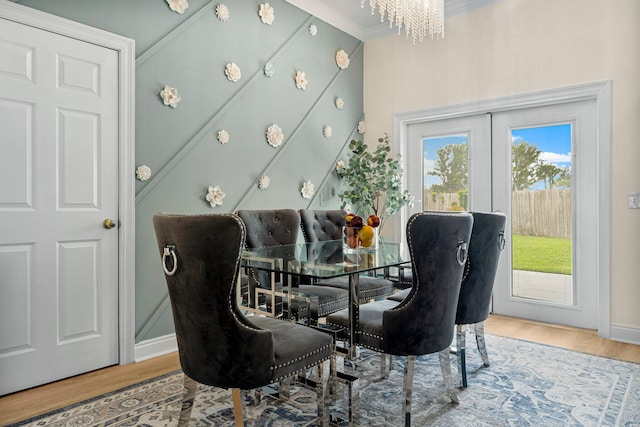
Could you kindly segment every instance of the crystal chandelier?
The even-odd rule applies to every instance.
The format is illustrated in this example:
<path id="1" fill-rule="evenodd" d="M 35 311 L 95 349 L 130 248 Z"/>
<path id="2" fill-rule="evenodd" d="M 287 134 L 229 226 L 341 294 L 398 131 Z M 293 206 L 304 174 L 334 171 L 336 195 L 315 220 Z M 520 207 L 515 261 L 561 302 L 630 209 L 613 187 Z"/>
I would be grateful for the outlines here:
<path id="1" fill-rule="evenodd" d="M 369 0 L 372 15 L 374 14 L 377 8 L 383 22 L 386 15 L 391 27 L 395 24 L 398 29 L 398 34 L 400 34 L 403 26 L 407 37 L 411 34 L 414 43 L 418 40 L 422 42 L 427 34 L 433 39 L 437 39 L 444 38 L 444 0 Z M 366 0 L 361 0 L 361 5 L 363 8 Z"/>

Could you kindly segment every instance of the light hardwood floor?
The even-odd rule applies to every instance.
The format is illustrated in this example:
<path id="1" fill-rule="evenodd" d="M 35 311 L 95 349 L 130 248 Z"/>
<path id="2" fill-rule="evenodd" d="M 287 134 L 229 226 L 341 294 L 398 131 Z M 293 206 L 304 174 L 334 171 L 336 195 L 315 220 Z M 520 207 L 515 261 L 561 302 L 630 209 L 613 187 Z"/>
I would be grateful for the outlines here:
<path id="1" fill-rule="evenodd" d="M 112 391 L 165 373 L 172 372 L 180 368 L 177 352 L 142 362 L 123 366 L 114 366 L 20 392 L 0 397 L 0 425 L 6 425 L 38 415 Z M 595 331 L 535 322 L 498 315 L 491 315 L 485 323 L 485 331 L 489 334 L 516 338 L 565 348 L 577 351 L 630 362 L 640 363 L 640 346 L 612 341 L 599 337 Z"/>

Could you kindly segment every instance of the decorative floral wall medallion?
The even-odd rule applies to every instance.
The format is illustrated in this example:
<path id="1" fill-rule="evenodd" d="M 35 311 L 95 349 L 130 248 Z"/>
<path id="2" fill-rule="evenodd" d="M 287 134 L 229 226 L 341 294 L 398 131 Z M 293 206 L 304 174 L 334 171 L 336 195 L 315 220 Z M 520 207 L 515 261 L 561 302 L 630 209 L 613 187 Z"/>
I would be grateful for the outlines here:
<path id="1" fill-rule="evenodd" d="M 259 16 L 261 17 L 261 21 L 265 24 L 270 25 L 273 23 L 275 18 L 273 6 L 272 8 L 269 4 L 270 3 L 264 3 L 260 5 L 259 12 Z"/>
<path id="2" fill-rule="evenodd" d="M 220 21 L 225 22 L 229 20 L 230 16 L 229 10 L 227 6 L 223 4 L 218 4 L 215 9 L 215 12 L 217 17 Z"/>
<path id="3" fill-rule="evenodd" d="M 269 187 L 270 183 L 270 179 L 268 176 L 264 175 L 265 176 L 261 176 L 258 181 L 258 188 L 262 190 L 266 190 Z"/>
<path id="4" fill-rule="evenodd" d="M 275 72 L 275 68 L 273 64 L 271 63 L 266 63 L 263 70 L 265 76 L 267 77 L 271 77 L 273 76 Z"/>
<path id="5" fill-rule="evenodd" d="M 313 196 L 315 192 L 315 190 L 314 186 L 310 180 L 308 180 L 303 183 L 300 191 L 303 198 L 307 199 L 311 199 Z"/>
<path id="6" fill-rule="evenodd" d="M 364 134 L 366 131 L 366 125 L 364 121 L 359 121 L 357 129 L 359 134 Z"/>
<path id="7" fill-rule="evenodd" d="M 308 83 L 308 81 L 306 77 L 306 73 L 303 71 L 298 70 L 296 74 L 295 79 L 296 87 L 299 89 L 305 90 Z"/>
<path id="8" fill-rule="evenodd" d="M 332 136 L 332 127 L 327 125 L 323 127 L 323 136 L 328 139 L 329 138 Z"/>
<path id="9" fill-rule="evenodd" d="M 222 190 L 220 186 L 209 186 L 207 195 L 206 195 L 205 199 L 210 203 L 211 207 L 215 207 L 218 205 L 223 205 L 223 200 L 226 195 Z"/>
<path id="10" fill-rule="evenodd" d="M 189 4 L 187 0 L 166 0 L 171 10 L 180 14 L 183 14 L 185 11 L 189 6 Z"/>
<path id="11" fill-rule="evenodd" d="M 318 31 L 317 26 L 314 24 L 310 24 L 308 28 L 309 34 L 312 36 L 316 36 Z"/>
<path id="12" fill-rule="evenodd" d="M 277 124 L 273 124 L 269 126 L 266 133 L 267 141 L 271 146 L 275 148 L 281 145 L 282 141 L 283 143 L 284 135 L 282 130 Z"/>
<path id="13" fill-rule="evenodd" d="M 342 176 L 343 175 L 346 164 L 343 160 L 339 160 L 336 164 L 335 171 L 336 169 L 336 173 L 338 176 Z"/>
<path id="14" fill-rule="evenodd" d="M 341 110 L 344 108 L 344 104 L 345 104 L 343 99 L 339 97 L 337 99 L 336 97 L 335 104 L 337 109 Z"/>
<path id="15" fill-rule="evenodd" d="M 241 77 L 241 71 L 237 64 L 233 63 L 228 63 L 225 68 L 225 75 L 227 76 L 228 80 L 234 82 L 234 83 L 239 81 Z"/>
<path id="16" fill-rule="evenodd" d="M 173 108 L 176 108 L 179 101 L 181 101 L 181 97 L 178 93 L 177 89 L 166 85 L 160 93 L 160 95 L 163 100 L 165 106 L 169 106 Z"/>
<path id="17" fill-rule="evenodd" d="M 345 69 L 349 67 L 350 61 L 348 54 L 343 50 L 342 49 L 337 52 L 335 57 L 336 61 L 337 64 L 340 69 Z"/>
<path id="18" fill-rule="evenodd" d="M 141 181 L 145 181 L 149 179 L 151 176 L 151 170 L 148 166 L 144 165 L 142 165 L 137 167 L 136 172 L 136 178 Z"/>
<path id="19" fill-rule="evenodd" d="M 220 143 L 223 144 L 227 144 L 229 141 L 230 136 L 228 132 L 225 130 L 219 130 L 217 134 L 217 138 Z"/>

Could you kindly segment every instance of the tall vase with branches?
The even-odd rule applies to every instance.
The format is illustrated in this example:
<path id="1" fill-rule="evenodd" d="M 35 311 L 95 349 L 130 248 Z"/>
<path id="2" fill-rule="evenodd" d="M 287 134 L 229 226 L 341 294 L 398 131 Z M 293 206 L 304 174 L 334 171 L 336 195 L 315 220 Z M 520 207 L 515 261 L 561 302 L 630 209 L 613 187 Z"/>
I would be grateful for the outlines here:
<path id="1" fill-rule="evenodd" d="M 413 197 L 408 191 L 401 188 L 403 171 L 399 161 L 401 157 L 391 155 L 390 138 L 386 133 L 384 138 L 379 138 L 377 147 L 373 152 L 369 151 L 367 145 L 358 140 L 352 140 L 349 145 L 352 155 L 347 166 L 339 171 L 339 175 L 343 177 L 346 189 L 338 195 L 342 202 L 342 208 L 350 210 L 364 218 L 370 215 L 377 215 L 380 219 L 380 228 L 382 228 L 389 217 L 396 213 L 404 206 L 413 203 Z"/>

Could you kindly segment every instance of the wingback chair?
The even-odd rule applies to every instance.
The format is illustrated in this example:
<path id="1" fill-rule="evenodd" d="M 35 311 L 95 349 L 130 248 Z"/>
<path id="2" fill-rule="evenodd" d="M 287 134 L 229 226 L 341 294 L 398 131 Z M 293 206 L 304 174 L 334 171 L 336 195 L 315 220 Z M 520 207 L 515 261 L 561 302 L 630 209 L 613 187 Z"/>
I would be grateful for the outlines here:
<path id="1" fill-rule="evenodd" d="M 332 337 L 308 327 L 272 318 L 259 316 L 244 316 L 238 308 L 235 291 L 246 234 L 244 223 L 234 214 L 206 215 L 177 215 L 157 214 L 152 218 L 169 293 L 181 365 L 184 372 L 184 392 L 179 426 L 188 426 L 197 383 L 233 390 L 236 425 L 243 425 L 242 409 L 239 389 L 247 390 L 262 387 L 305 371 L 316 366 L 321 379 L 317 383 L 318 415 L 321 425 L 327 421 L 328 413 L 324 404 L 327 376 L 323 374 L 323 362 L 331 357 L 332 349 Z"/>
<path id="2" fill-rule="evenodd" d="M 456 316 L 456 346 L 458 363 L 462 386 L 467 388 L 466 361 L 466 355 L 465 350 L 467 325 L 473 325 L 475 332 L 477 346 L 485 366 L 490 366 L 485 343 L 484 332 L 484 321 L 488 318 L 493 289 L 500 255 L 505 245 L 505 235 L 506 215 L 498 212 L 493 213 L 471 212 L 474 219 L 470 245 L 459 297 Z"/>
<path id="3" fill-rule="evenodd" d="M 337 240 L 342 241 L 343 237 L 343 229 L 347 212 L 343 210 L 314 210 L 302 209 L 298 211 L 300 216 L 302 230 L 304 238 L 307 243 L 313 243 L 332 240 Z M 363 275 L 359 278 L 358 287 L 358 298 L 360 302 L 367 302 L 373 299 L 391 294 L 393 291 L 393 285 L 391 281 L 381 277 L 374 277 Z M 341 277 L 318 280 L 315 284 L 319 286 L 331 286 L 349 290 L 349 281 L 347 276 Z M 335 256 L 342 258 L 342 245 L 336 247 L 337 252 Z"/>
<path id="4" fill-rule="evenodd" d="M 468 255 L 463 276 L 456 314 L 456 351 L 459 373 L 462 387 L 467 388 L 466 359 L 466 336 L 467 326 L 473 326 L 475 331 L 476 343 L 485 366 L 490 366 L 484 336 L 484 320 L 488 319 L 493 288 L 497 270 L 500 254 L 505 244 L 505 235 L 506 215 L 502 213 L 496 213 L 470 212 L 474 219 Z M 406 289 L 389 296 L 389 300 L 400 302 L 409 295 L 410 289 Z"/>
<path id="5" fill-rule="evenodd" d="M 300 217 L 294 209 L 279 209 L 277 210 L 239 210 L 237 214 L 245 224 L 247 229 L 246 247 L 250 249 L 263 247 L 283 245 L 291 245 L 297 243 L 298 233 L 300 226 Z M 348 307 L 348 291 L 337 287 L 329 286 L 318 286 L 314 284 L 298 284 L 299 291 L 307 295 L 318 297 L 317 305 L 311 305 L 311 318 L 316 319 L 327 316 L 326 315 Z M 258 272 L 255 278 L 259 282 L 258 286 L 265 288 L 270 288 L 269 280 L 265 274 Z M 293 259 L 294 253 L 289 255 Z"/>
<path id="6" fill-rule="evenodd" d="M 453 385 L 449 356 L 449 349 L 453 336 L 457 305 L 464 265 L 474 217 L 467 213 L 441 212 L 421 212 L 411 216 L 407 224 L 406 231 L 414 278 L 411 289 L 407 297 L 400 303 L 388 300 L 375 301 L 360 306 L 357 320 L 355 342 L 359 345 L 387 355 L 407 356 L 404 378 L 404 391 L 405 395 L 403 411 L 406 425 L 410 425 L 412 380 L 416 356 L 439 352 L 440 363 L 449 397 L 454 402 L 458 402 L 457 392 Z M 346 328 L 349 321 L 347 310 L 343 310 L 327 316 L 326 323 Z"/>

